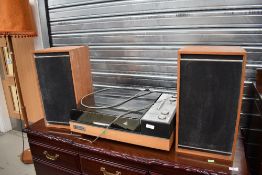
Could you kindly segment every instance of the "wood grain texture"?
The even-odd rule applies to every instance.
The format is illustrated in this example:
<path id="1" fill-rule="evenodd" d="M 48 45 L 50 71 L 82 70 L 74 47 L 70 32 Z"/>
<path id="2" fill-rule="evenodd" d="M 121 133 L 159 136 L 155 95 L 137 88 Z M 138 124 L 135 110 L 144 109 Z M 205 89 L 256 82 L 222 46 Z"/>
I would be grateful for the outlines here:
<path id="1" fill-rule="evenodd" d="M 203 54 L 220 55 L 245 55 L 246 53 L 246 52 L 243 48 L 235 46 L 189 46 L 179 49 L 178 54 Z"/>
<path id="2" fill-rule="evenodd" d="M 33 57 L 32 53 L 34 49 L 34 40 L 31 38 L 12 38 L 13 47 L 17 65 L 18 73 L 21 87 L 22 95 L 27 113 L 29 122 L 33 122 L 37 121 L 42 118 L 43 118 L 43 110 L 41 105 L 40 94 L 39 89 L 38 91 L 37 85 L 34 62 L 33 61 Z"/>
<path id="3" fill-rule="evenodd" d="M 44 49 L 36 50 L 32 53 L 45 53 L 60 52 L 69 52 L 73 50 L 78 49 L 82 47 L 87 47 L 85 46 L 68 46 L 64 47 L 53 47 Z"/>
<path id="4" fill-rule="evenodd" d="M 7 71 L 13 69 L 13 66 L 9 64 L 9 65 L 6 64 L 7 54 L 5 49 L 4 48 L 4 47 L 7 48 L 7 42 L 5 38 L 0 38 L 1 43 L 0 41 L 1 46 L 0 51 L 0 57 L 1 75 L 1 81 L 2 81 L 5 98 L 8 110 L 9 117 L 20 118 L 20 115 L 17 109 L 17 100 L 16 93 L 15 93 L 11 90 L 15 90 L 15 80 L 13 75 L 13 71 Z M 15 98 L 12 97 L 14 96 Z"/>
<path id="5" fill-rule="evenodd" d="M 33 163 L 31 151 L 30 149 L 27 149 L 23 151 L 20 156 L 20 160 L 25 164 L 32 164 Z"/>
<path id="6" fill-rule="evenodd" d="M 180 112 L 179 108 L 180 110 L 179 106 L 180 90 L 180 70 L 181 64 L 180 66 L 181 62 L 181 54 L 179 49 L 178 51 L 177 66 L 178 67 L 177 70 L 177 94 L 176 109 L 176 125 L 175 129 L 176 129 L 175 135 L 176 133 L 175 140 L 176 138 L 175 143 L 175 149 L 177 152 L 178 148 L 178 137 L 179 121 L 179 112 Z"/>
<path id="7" fill-rule="evenodd" d="M 66 125 L 58 124 L 52 124 L 48 123 L 45 119 L 46 126 L 50 128 L 55 128 L 66 129 L 70 129 L 70 126 Z"/>
<path id="8" fill-rule="evenodd" d="M 176 152 L 179 154 L 183 154 L 187 156 L 193 155 L 198 157 L 204 160 L 213 159 L 218 162 L 224 162 L 230 165 L 232 164 L 234 159 L 237 141 L 239 126 L 241 107 L 242 105 L 243 89 L 245 77 L 246 55 L 246 51 L 240 47 L 216 46 L 189 46 L 178 50 L 178 70 L 177 75 L 178 73 L 177 84 L 177 99 L 178 97 L 177 104 L 176 126 Z M 192 54 L 209 55 L 239 55 L 243 56 L 242 71 L 241 77 L 240 88 L 238 103 L 237 115 L 235 127 L 234 139 L 232 149 L 232 155 L 227 156 L 214 153 L 208 153 L 206 152 L 187 149 L 183 149 L 178 147 L 178 143 L 179 137 L 178 139 L 179 125 L 179 110 L 180 88 L 180 77 L 181 55 L 183 55 L 184 54 L 189 54 L 194 55 Z"/>
<path id="9" fill-rule="evenodd" d="M 120 164 L 117 164 L 113 162 L 95 159 L 89 157 L 83 156 L 82 155 L 80 159 L 81 161 L 83 174 L 103 174 L 103 172 L 105 172 L 104 175 L 107 171 L 109 175 L 109 173 L 113 173 L 110 175 L 117 174 L 117 172 L 118 172 L 124 175 L 146 175 L 147 173 L 147 171 L 145 170 L 141 170 L 133 168 L 132 168 L 129 166 L 124 166 Z"/>
<path id="10" fill-rule="evenodd" d="M 0 47 L 2 47 L 6 46 L 6 43 L 5 38 L 0 36 Z"/>
<path id="11" fill-rule="evenodd" d="M 108 129 L 105 134 L 103 134 L 99 137 L 116 141 L 128 143 L 147 147 L 152 148 L 168 151 L 169 151 L 172 145 L 174 138 L 174 134 L 171 135 L 170 139 L 156 137 L 139 134 L 128 132 L 124 132 L 112 129 Z M 85 134 L 93 136 L 97 136 L 101 134 L 104 130 L 104 128 L 88 125 L 81 124 L 73 122 L 70 122 L 70 130 L 77 133 Z M 85 131 L 82 131 L 75 129 L 74 125 L 81 126 L 85 128 Z"/>
<path id="12" fill-rule="evenodd" d="M 14 86 L 15 83 L 14 78 L 13 76 L 8 76 L 6 67 L 5 66 L 5 62 L 3 50 L 4 49 L 0 48 L 0 66 L 2 66 L 1 69 L 1 79 L 3 86 L 4 94 L 8 110 L 9 117 L 10 116 L 17 118 L 20 118 L 20 116 L 18 112 L 16 111 L 14 106 L 13 99 L 11 91 L 11 86 Z M 1 46 L 4 47 L 7 45 L 5 44 Z M 2 40 L 1 38 L 0 40 Z"/>
<path id="13" fill-rule="evenodd" d="M 48 163 L 42 160 L 36 159 L 34 159 L 35 171 L 36 169 L 37 175 L 81 175 L 81 173 L 73 171 L 71 171 L 66 168 L 56 165 Z"/>
<path id="14" fill-rule="evenodd" d="M 186 175 L 204 174 L 207 175 L 224 175 L 226 174 L 231 175 L 235 174 L 244 175 L 248 175 L 242 140 L 239 138 L 236 148 L 236 153 L 233 166 L 239 168 L 238 172 L 229 171 L 229 167 L 227 164 L 219 163 L 210 163 L 200 160 L 195 156 L 188 157 L 181 155 L 177 155 L 175 152 L 175 145 L 174 143 L 170 151 L 165 151 L 147 148 L 143 147 L 109 140 L 100 138 L 96 142 L 92 144 L 86 141 L 79 139 L 79 137 L 91 140 L 95 137 L 87 136 L 78 136 L 78 137 L 71 135 L 69 130 L 60 130 L 56 129 L 57 133 L 51 133 L 49 128 L 45 127 L 44 120 L 41 120 L 27 128 L 25 130 L 28 134 L 29 142 L 39 142 L 47 145 L 51 145 L 61 149 L 66 149 L 78 152 L 79 156 L 83 158 L 89 157 L 89 158 L 106 162 L 112 162 L 112 164 L 120 165 L 124 167 L 130 167 L 130 169 L 134 169 L 145 170 L 153 173 L 154 174 L 171 175 L 169 174 Z M 46 171 L 48 172 L 49 167 L 59 167 L 54 164 L 46 166 Z"/>
<path id="15" fill-rule="evenodd" d="M 240 95 L 238 101 L 237 120 L 236 118 L 235 129 L 234 140 L 233 144 L 232 149 L 231 161 L 233 161 L 235 154 L 235 150 L 237 142 L 237 139 L 239 131 L 240 116 L 242 105 L 242 101 L 244 88 L 244 84 L 246 73 L 246 64 L 247 60 L 246 60 L 247 58 L 245 50 L 244 51 L 242 54 L 243 58 L 242 68 L 242 72 L 240 86 Z"/>
<path id="16" fill-rule="evenodd" d="M 65 149 L 59 149 L 51 145 L 41 143 L 32 141 L 31 143 L 30 141 L 30 147 L 32 154 L 33 152 L 34 158 L 35 158 L 43 160 L 49 163 L 54 163 L 59 166 L 63 167 L 68 168 L 75 171 L 80 172 L 79 157 L 77 152 L 72 151 Z"/>
<path id="17" fill-rule="evenodd" d="M 64 97 L 68 99 L 69 93 L 73 94 L 71 101 L 72 102 L 69 106 L 74 106 L 73 108 L 81 106 L 80 105 L 80 101 L 82 97 L 92 92 L 93 90 L 93 86 L 92 79 L 90 62 L 89 57 L 89 51 L 87 46 L 68 46 L 64 47 L 57 47 L 45 49 L 34 51 L 34 53 L 41 54 L 50 54 L 50 58 L 46 58 L 50 64 L 57 67 L 61 66 L 60 63 L 55 63 L 59 65 L 54 65 L 57 57 L 52 57 L 52 53 L 64 53 L 69 54 L 69 58 L 70 60 L 68 64 L 70 68 L 70 75 L 65 76 L 70 76 L 70 80 L 72 77 L 72 82 L 70 81 L 68 86 L 73 87 L 68 92 L 59 97 L 60 98 Z M 47 75 L 50 72 L 46 72 L 46 78 L 42 83 L 42 87 L 40 89 L 40 79 L 41 81 L 40 75 L 38 76 L 39 80 L 37 80 L 38 84 L 38 90 L 51 87 L 46 83 L 54 81 L 51 77 L 49 77 L 53 75 Z M 56 88 L 48 90 L 52 93 L 47 95 L 43 93 L 42 102 L 42 106 L 44 106 L 44 102 L 47 103 L 47 102 L 43 100 L 45 96 L 50 96 L 54 98 L 53 96 L 57 95 L 61 88 Z M 48 105 L 44 111 L 46 118 L 50 117 L 50 112 L 49 108 L 57 108 L 58 102 L 53 105 Z M 65 125 L 54 124 L 50 124 L 46 119 L 46 123 L 48 127 L 65 128 L 69 127 Z M 58 87 L 64 85 L 58 81 L 64 82 L 62 81 L 69 77 L 60 77 L 60 79 L 53 82 Z M 67 111 L 60 111 L 63 115 L 69 121 L 68 114 L 67 116 Z M 55 71 L 52 67 L 52 72 L 56 73 L 56 68 Z M 45 73 L 45 69 L 42 69 L 44 73 Z M 62 87 L 67 89 L 70 87 Z M 71 111 L 73 107 L 69 107 Z M 52 121 L 56 121 L 55 117 Z M 36 62 L 37 56 L 34 61 Z M 62 100 L 60 104 L 63 104 Z M 39 63 L 40 68 L 42 67 Z M 40 58 L 43 60 L 44 58 Z M 49 113 L 47 112 L 49 109 Z M 38 69 L 39 72 L 39 66 Z M 45 92 L 47 91 L 42 91 Z"/>
<path id="18" fill-rule="evenodd" d="M 80 101 L 82 97 L 92 92 L 93 90 L 93 85 L 92 81 L 91 68 L 89 55 L 89 51 L 88 47 L 84 46 L 80 46 L 72 49 L 70 48 L 69 52 L 71 65 L 72 74 L 74 86 L 74 90 L 75 94 L 76 102 L 78 104 L 78 108 L 80 105 Z"/>

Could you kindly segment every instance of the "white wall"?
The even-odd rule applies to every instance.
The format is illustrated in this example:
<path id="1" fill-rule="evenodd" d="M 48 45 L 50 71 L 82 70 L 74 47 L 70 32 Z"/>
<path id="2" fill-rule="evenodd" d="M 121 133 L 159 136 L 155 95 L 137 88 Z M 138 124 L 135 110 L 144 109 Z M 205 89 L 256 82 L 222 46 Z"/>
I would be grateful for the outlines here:
<path id="1" fill-rule="evenodd" d="M 8 112 L 4 94 L 1 79 L 0 82 L 0 132 L 6 132 L 12 129 Z M 29 0 L 30 4 L 31 5 L 33 14 L 37 29 L 38 36 L 34 38 L 34 41 L 35 49 L 42 49 L 43 47 L 43 41 L 41 33 L 40 21 L 38 7 L 38 0 Z"/>
<path id="2" fill-rule="evenodd" d="M 4 94 L 2 83 L 2 81 L 0 81 L 0 132 L 6 132 L 12 129 L 9 116 L 7 108 L 7 106 Z"/>
<path id="3" fill-rule="evenodd" d="M 43 41 L 41 29 L 40 22 L 40 20 L 38 6 L 38 0 L 29 0 L 30 5 L 31 5 L 34 18 L 37 30 L 38 35 L 39 36 L 35 37 L 34 41 L 34 45 L 36 50 L 44 48 L 43 47 Z"/>

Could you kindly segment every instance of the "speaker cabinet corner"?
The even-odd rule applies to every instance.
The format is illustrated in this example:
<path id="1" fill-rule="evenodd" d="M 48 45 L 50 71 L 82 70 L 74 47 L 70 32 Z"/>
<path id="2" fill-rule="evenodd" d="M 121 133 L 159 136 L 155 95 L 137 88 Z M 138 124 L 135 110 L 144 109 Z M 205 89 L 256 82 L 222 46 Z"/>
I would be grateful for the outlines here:
<path id="1" fill-rule="evenodd" d="M 220 161 L 232 162 L 234 158 L 240 115 L 245 75 L 246 55 L 245 50 L 239 47 L 215 46 L 190 46 L 179 50 L 178 55 L 178 77 L 177 84 L 178 96 L 177 107 L 176 130 L 176 152 L 179 154 L 192 155 L 206 159 L 214 159 Z"/>
<path id="2" fill-rule="evenodd" d="M 50 127 L 65 128 L 69 128 L 70 110 L 79 107 L 81 98 L 86 95 L 92 92 L 93 85 L 92 82 L 91 69 L 90 65 L 88 48 L 85 46 L 70 46 L 66 47 L 56 47 L 40 50 L 35 51 L 34 54 L 36 69 L 38 77 L 39 87 L 41 94 L 43 107 L 45 115 L 46 126 Z"/>

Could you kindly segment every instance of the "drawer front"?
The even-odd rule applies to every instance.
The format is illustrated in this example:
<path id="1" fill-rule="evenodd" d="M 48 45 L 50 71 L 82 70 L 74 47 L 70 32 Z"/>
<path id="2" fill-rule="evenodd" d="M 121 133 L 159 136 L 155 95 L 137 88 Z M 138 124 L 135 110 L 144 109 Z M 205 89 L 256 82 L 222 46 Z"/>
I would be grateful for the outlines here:
<path id="1" fill-rule="evenodd" d="M 71 172 L 60 167 L 55 167 L 54 165 L 46 163 L 42 161 L 38 160 L 34 160 L 35 172 L 36 170 L 36 175 L 79 175 L 82 173 L 72 172 Z"/>
<path id="2" fill-rule="evenodd" d="M 50 145 L 54 146 L 52 147 L 64 148 L 64 149 L 73 151 L 74 149 L 73 145 L 72 147 L 73 141 L 71 140 L 66 138 L 66 136 L 62 137 L 63 136 L 59 136 L 43 134 L 45 136 L 39 135 L 41 136 L 37 135 L 31 134 L 29 132 L 28 137 L 29 142 L 35 142 Z"/>
<path id="3" fill-rule="evenodd" d="M 37 143 L 32 143 L 31 141 L 30 146 L 30 147 L 33 157 L 37 159 L 38 159 L 63 167 L 79 172 L 80 172 L 80 168 L 81 170 L 79 163 L 80 162 L 78 154 L 67 150 L 60 149 L 53 147 L 47 146 L 49 145 L 44 145 Z"/>
<path id="4" fill-rule="evenodd" d="M 161 175 L 161 174 L 153 172 L 149 172 L 149 175 Z"/>
<path id="5" fill-rule="evenodd" d="M 138 170 L 131 167 L 129 167 L 111 162 L 97 159 L 92 158 L 88 157 L 82 157 L 80 158 L 82 170 L 83 174 L 90 175 L 146 175 L 147 173 L 147 171 L 142 170 Z"/>

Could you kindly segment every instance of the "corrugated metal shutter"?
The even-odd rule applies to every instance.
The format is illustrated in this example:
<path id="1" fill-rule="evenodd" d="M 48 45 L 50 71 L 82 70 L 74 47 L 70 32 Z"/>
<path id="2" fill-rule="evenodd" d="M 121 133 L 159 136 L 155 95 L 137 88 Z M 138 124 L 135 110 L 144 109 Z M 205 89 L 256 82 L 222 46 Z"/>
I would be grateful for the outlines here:
<path id="1" fill-rule="evenodd" d="M 177 57 L 177 50 L 182 47 L 188 45 L 227 45 L 240 46 L 246 49 L 248 53 L 248 62 L 246 72 L 247 75 L 245 96 L 243 100 L 242 116 L 241 125 L 246 128 L 247 118 L 259 115 L 252 112 L 252 105 L 255 99 L 252 97 L 248 82 L 255 81 L 255 69 L 262 66 L 262 0 L 217 0 L 215 1 L 205 0 L 103 0 L 47 0 L 46 9 L 48 15 L 47 24 L 49 24 L 49 35 L 52 46 L 74 45 L 85 44 L 90 46 L 93 77 L 95 87 L 104 87 L 108 86 L 123 87 L 146 87 L 153 88 L 157 90 L 175 92 L 176 87 Z M 41 13 L 42 23 L 46 30 L 46 25 L 43 1 L 39 1 Z"/>
<path id="2" fill-rule="evenodd" d="M 219 0 L 215 1 L 205 0 L 196 1 L 192 0 L 112 0 L 48 0 L 48 6 L 51 42 L 53 46 L 72 45 L 86 44 L 90 46 L 91 50 L 91 55 L 93 78 L 95 86 L 128 86 L 149 87 L 169 89 L 176 87 L 176 71 L 177 67 L 176 58 L 178 49 L 187 45 L 231 45 L 244 47 L 248 51 L 247 77 L 247 81 L 252 81 L 255 77 L 255 68 L 261 67 L 262 59 L 262 4 L 261 0 Z"/>
<path id="3" fill-rule="evenodd" d="M 256 0 L 140 0 L 45 0 L 39 0 L 40 13 L 42 28 L 42 34 L 45 35 L 44 42 L 48 47 L 49 41 L 45 40 L 49 37 L 51 46 L 57 46 L 85 44 L 90 46 L 93 78 L 95 87 L 98 88 L 110 86 L 117 87 L 127 87 L 152 88 L 156 90 L 174 92 L 176 88 L 177 62 L 177 50 L 182 47 L 188 45 L 221 45 L 240 46 L 246 49 L 248 53 L 248 62 L 246 68 L 246 75 L 245 94 L 243 100 L 240 125 L 244 130 L 248 130 L 251 119 L 261 118 L 259 111 L 254 110 L 255 104 L 254 90 L 249 82 L 255 81 L 255 72 L 256 68 L 262 68 L 262 0 Z M 46 32 L 47 26 L 49 24 L 49 34 Z M 45 12 L 47 12 L 47 22 L 46 19 Z"/>

